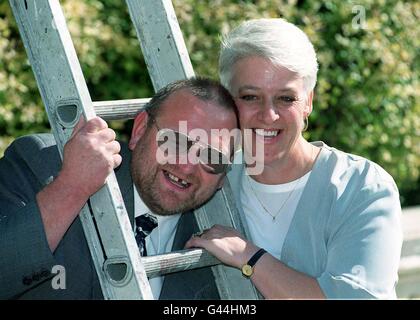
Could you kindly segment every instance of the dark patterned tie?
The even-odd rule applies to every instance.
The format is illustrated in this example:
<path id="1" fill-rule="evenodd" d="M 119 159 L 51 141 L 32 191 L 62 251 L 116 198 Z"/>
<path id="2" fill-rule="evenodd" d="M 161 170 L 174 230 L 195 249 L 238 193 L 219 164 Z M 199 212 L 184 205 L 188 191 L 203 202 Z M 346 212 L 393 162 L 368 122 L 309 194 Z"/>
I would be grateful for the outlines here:
<path id="1" fill-rule="evenodd" d="M 135 218 L 136 222 L 136 229 L 135 236 L 140 252 L 141 256 L 147 256 L 146 246 L 145 239 L 152 231 L 158 225 L 156 217 L 153 216 L 147 213 L 142 215 Z"/>

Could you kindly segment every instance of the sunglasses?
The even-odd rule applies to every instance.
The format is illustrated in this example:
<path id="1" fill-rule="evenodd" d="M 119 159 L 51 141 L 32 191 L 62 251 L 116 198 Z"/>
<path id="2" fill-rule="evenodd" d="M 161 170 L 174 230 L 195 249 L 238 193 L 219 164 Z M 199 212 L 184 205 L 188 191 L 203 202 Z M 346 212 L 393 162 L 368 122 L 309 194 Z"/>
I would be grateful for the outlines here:
<path id="1" fill-rule="evenodd" d="M 155 119 L 152 120 L 158 130 L 156 138 L 158 146 L 163 152 L 167 151 L 169 154 L 177 156 L 188 154 L 194 145 L 196 148 L 196 156 L 198 161 L 205 171 L 211 174 L 219 174 L 227 172 L 229 170 L 231 163 L 226 155 L 214 147 L 192 138 L 185 134 L 168 128 L 162 129 L 157 124 Z"/>

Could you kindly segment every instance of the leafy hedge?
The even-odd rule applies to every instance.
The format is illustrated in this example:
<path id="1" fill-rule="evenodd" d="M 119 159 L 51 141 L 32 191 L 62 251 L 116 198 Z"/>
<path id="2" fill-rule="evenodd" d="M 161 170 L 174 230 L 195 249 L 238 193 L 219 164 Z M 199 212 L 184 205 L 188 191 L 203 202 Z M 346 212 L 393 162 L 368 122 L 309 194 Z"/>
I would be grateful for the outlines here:
<path id="1" fill-rule="evenodd" d="M 315 94 L 314 111 L 311 116 L 309 130 L 306 134 L 309 140 L 321 140 L 340 149 L 367 157 L 380 164 L 393 175 L 401 191 L 404 205 L 420 204 L 420 148 L 419 59 L 418 52 L 420 37 L 418 22 L 420 15 L 420 3 L 416 1 L 376 0 L 352 1 L 295 1 L 262 0 L 258 1 L 220 0 L 173 0 L 174 5 L 196 74 L 217 77 L 217 64 L 220 33 L 227 31 L 244 19 L 263 17 L 283 17 L 301 27 L 308 35 L 316 47 L 320 64 L 320 70 Z M 61 1 L 93 100 L 122 99 L 146 97 L 152 95 L 152 88 L 136 37 L 123 0 L 68 0 Z M 19 36 L 8 2 L 1 2 L 0 7 L 0 155 L 14 137 L 31 132 L 48 131 L 48 125 L 36 84 Z M 129 124 L 118 122 L 111 124 L 123 135 L 129 133 Z"/>

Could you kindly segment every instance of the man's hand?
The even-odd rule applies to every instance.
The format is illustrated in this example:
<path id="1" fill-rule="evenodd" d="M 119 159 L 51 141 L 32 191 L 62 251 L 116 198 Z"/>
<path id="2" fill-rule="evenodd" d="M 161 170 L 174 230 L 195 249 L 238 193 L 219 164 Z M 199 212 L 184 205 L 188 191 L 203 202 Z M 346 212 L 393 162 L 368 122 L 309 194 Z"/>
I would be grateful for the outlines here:
<path id="1" fill-rule="evenodd" d="M 63 236 L 90 196 L 100 189 L 105 183 L 107 177 L 113 169 L 120 165 L 122 159 L 120 155 L 120 145 L 115 139 L 115 132 L 107 126 L 106 122 L 97 116 L 86 123 L 82 118 L 74 129 L 71 137 L 64 147 L 63 166 L 57 178 L 37 194 L 36 198 L 43 222 L 46 235 L 51 251 L 55 250 Z"/>
<path id="2" fill-rule="evenodd" d="M 101 188 L 105 184 L 105 180 L 112 170 L 120 165 L 122 160 L 120 153 L 120 145 L 115 139 L 116 135 L 114 131 L 108 127 L 107 123 L 102 119 L 97 117 L 85 122 L 82 118 L 74 129 L 71 137 L 64 147 L 63 164 L 60 174 L 60 179 L 66 182 L 67 185 L 73 188 L 75 192 L 80 192 L 80 197 L 89 197 Z"/>

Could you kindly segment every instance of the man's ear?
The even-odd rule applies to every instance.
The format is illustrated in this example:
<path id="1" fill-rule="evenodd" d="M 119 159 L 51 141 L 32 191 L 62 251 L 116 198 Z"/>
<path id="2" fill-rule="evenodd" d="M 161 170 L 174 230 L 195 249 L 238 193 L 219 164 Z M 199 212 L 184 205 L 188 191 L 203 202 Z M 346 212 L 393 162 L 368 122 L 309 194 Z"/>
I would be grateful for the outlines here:
<path id="1" fill-rule="evenodd" d="M 148 119 L 148 113 L 144 111 L 143 111 L 137 115 L 134 121 L 133 127 L 130 140 L 129 143 L 129 149 L 133 151 L 135 147 L 140 138 L 143 136 L 146 131 L 147 127 Z"/>
<path id="2" fill-rule="evenodd" d="M 305 108 L 304 112 L 305 116 L 309 116 L 311 114 L 313 107 L 313 101 L 314 91 L 312 90 L 308 95 L 307 100 L 306 98 Z"/>

